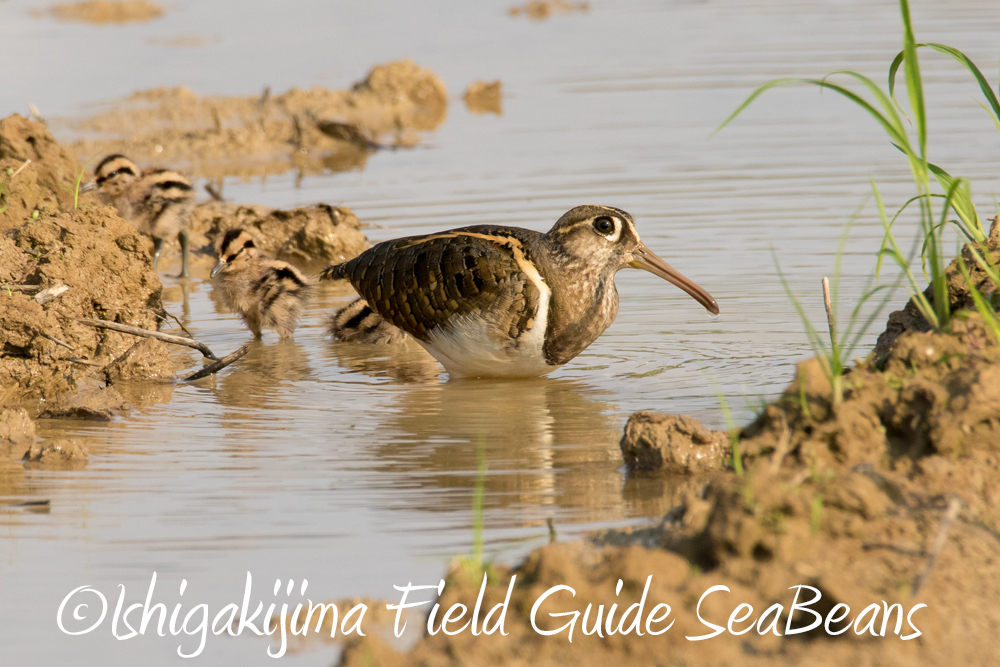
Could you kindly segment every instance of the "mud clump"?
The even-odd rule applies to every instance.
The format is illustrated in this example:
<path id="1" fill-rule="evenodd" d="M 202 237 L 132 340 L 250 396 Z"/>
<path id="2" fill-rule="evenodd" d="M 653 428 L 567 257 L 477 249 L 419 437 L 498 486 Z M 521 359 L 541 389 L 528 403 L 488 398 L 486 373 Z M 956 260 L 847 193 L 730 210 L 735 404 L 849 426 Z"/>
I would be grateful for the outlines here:
<path id="1" fill-rule="evenodd" d="M 6 409 L 0 411 L 0 461 L 16 461 L 22 459 L 26 453 L 36 442 L 36 432 L 34 423 L 30 418 L 28 412 L 22 408 Z"/>
<path id="2" fill-rule="evenodd" d="M 367 159 L 367 152 L 351 142 L 333 138 L 319 128 L 326 121 L 354 127 L 377 142 L 382 135 L 396 134 L 398 144 L 409 145 L 416 142 L 409 133 L 433 130 L 445 120 L 447 112 L 447 89 L 434 73 L 406 60 L 374 67 L 365 79 L 348 90 L 296 89 L 272 97 L 268 88 L 262 95 L 246 97 L 201 97 L 186 88 L 162 88 L 134 93 L 108 111 L 82 121 L 69 122 L 70 129 L 87 137 L 71 145 L 77 156 L 123 153 L 144 166 L 161 166 L 182 170 L 196 177 L 219 178 L 227 176 L 254 177 L 281 173 L 294 168 L 305 174 L 357 168 Z"/>
<path id="3" fill-rule="evenodd" d="M 975 310 L 974 298 L 959 268 L 960 260 L 968 268 L 972 282 L 981 293 L 988 297 L 992 296 L 995 307 L 998 303 L 996 288 L 974 258 L 970 246 L 966 244 L 960 257 L 952 261 L 945 273 L 951 311 Z M 878 364 L 884 362 L 898 337 L 906 331 L 928 332 L 932 328 L 921 313 L 912 297 L 903 310 L 891 312 L 886 329 L 878 338 L 873 356 Z M 993 218 L 986 244 L 986 251 L 991 255 L 994 266 L 1000 261 L 1000 222 Z M 923 293 L 931 305 L 935 302 L 932 287 L 928 287 Z"/>
<path id="4" fill-rule="evenodd" d="M 24 456 L 24 463 L 39 465 L 48 468 L 79 468 L 85 466 L 89 458 L 89 452 L 85 444 L 76 439 L 58 439 L 41 443 L 35 443 Z"/>
<path id="5" fill-rule="evenodd" d="M 89 199 L 79 209 L 66 208 L 57 196 L 65 178 L 75 179 L 80 167 L 59 148 L 44 125 L 13 116 L 0 121 L 0 166 L 27 158 L 33 161 L 12 180 L 13 190 L 5 190 L 1 205 L 9 206 L 0 216 L 0 302 L 0 405 L 29 398 L 48 398 L 107 380 L 99 371 L 136 343 L 134 337 L 81 325 L 77 318 L 105 319 L 156 330 L 162 285 L 151 268 L 145 240 L 112 209 Z M 173 375 L 165 346 L 152 340 L 145 348 L 142 370 L 156 377 Z M 118 364 L 116 372 L 127 377 L 133 372 L 134 360 L 130 359 Z"/>
<path id="6" fill-rule="evenodd" d="M 50 207 L 56 205 L 71 206 L 73 202 L 72 188 L 80 171 L 80 165 L 72 153 L 59 145 L 43 125 L 16 114 L 0 119 L 0 181 L 3 185 L 0 200 L 0 233 L 23 219 L 39 206 Z M 96 202 L 96 199 L 86 199 L 83 203 Z"/>
<path id="7" fill-rule="evenodd" d="M 64 396 L 46 404 L 45 408 L 39 413 L 38 417 L 44 419 L 81 419 L 99 421 L 111 421 L 113 417 L 127 413 L 131 408 L 122 396 L 114 389 L 110 387 L 86 390 Z"/>
<path id="8" fill-rule="evenodd" d="M 724 432 L 709 430 L 696 420 L 685 416 L 670 416 L 647 412 L 637 412 L 628 419 L 620 445 L 624 461 L 631 472 L 674 474 L 687 475 L 714 471 L 722 468 L 728 443 L 728 437 Z"/>
<path id="9" fill-rule="evenodd" d="M 498 80 L 493 82 L 477 81 L 469 85 L 464 94 L 464 101 L 468 110 L 472 113 L 479 114 L 491 113 L 502 116 L 502 82 Z"/>
<path id="10" fill-rule="evenodd" d="M 143 0 L 128 0 L 122 1 L 100 0 L 88 0 L 83 2 L 67 3 L 58 4 L 51 7 L 45 12 L 39 12 L 35 14 L 46 14 L 63 21 L 73 21 L 97 24 L 116 24 L 132 22 L 146 22 L 161 17 L 165 11 L 162 6 Z"/>
<path id="11" fill-rule="evenodd" d="M 213 255 L 216 242 L 231 228 L 244 228 L 250 232 L 259 248 L 264 254 L 293 263 L 306 269 L 317 269 L 332 263 L 342 262 L 354 257 L 368 247 L 367 239 L 361 231 L 359 219 L 350 209 L 322 204 L 291 210 L 276 210 L 262 206 L 225 204 L 217 202 L 198 207 L 195 211 L 190 225 L 193 247 L 203 246 L 201 252 Z"/>
<path id="12" fill-rule="evenodd" d="M 24 408 L 0 409 L 0 489 L 6 488 L 5 479 L 23 472 L 24 465 L 28 464 L 34 467 L 55 468 L 78 468 L 85 465 L 89 457 L 88 449 L 82 441 L 75 439 L 62 439 L 39 441 L 36 436 L 35 423 Z"/>
<path id="13" fill-rule="evenodd" d="M 570 2 L 566 0 L 531 0 L 522 5 L 516 5 L 509 8 L 508 12 L 511 17 L 525 16 L 530 19 L 539 21 L 547 19 L 556 14 L 568 14 L 589 11 L 591 5 L 587 2 Z"/>

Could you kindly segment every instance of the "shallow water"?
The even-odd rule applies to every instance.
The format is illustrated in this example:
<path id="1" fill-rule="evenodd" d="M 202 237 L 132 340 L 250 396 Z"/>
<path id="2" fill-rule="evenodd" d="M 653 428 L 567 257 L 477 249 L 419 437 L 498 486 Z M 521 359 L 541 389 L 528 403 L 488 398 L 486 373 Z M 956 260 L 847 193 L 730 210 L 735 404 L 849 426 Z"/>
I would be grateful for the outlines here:
<path id="1" fill-rule="evenodd" d="M 188 579 L 187 599 L 219 606 L 240 599 L 247 570 L 260 582 L 308 578 L 311 598 L 393 597 L 392 584 L 435 583 L 451 557 L 471 550 L 472 505 L 480 459 L 486 462 L 484 533 L 487 556 L 509 561 L 548 539 L 547 518 L 561 540 L 596 527 L 628 524 L 669 510 L 673 486 L 625 479 L 616 445 L 626 416 L 639 408 L 690 414 L 717 428 L 723 424 L 712 384 L 724 391 L 741 421 L 783 388 L 808 348 L 800 321 L 778 282 L 770 247 L 817 325 L 823 320 L 818 280 L 832 271 L 837 238 L 875 175 L 893 209 L 911 194 L 905 163 L 866 116 L 839 98 L 810 89 L 782 89 L 767 94 L 737 122 L 709 141 L 709 132 L 759 83 L 778 76 L 820 76 L 834 69 L 853 68 L 881 81 L 900 42 L 896 2 L 668 1 L 592 2 L 592 11 L 537 22 L 507 16 L 507 3 L 391 2 L 244 2 L 237 18 L 228 2 L 175 5 L 161 20 L 119 27 L 62 23 L 28 14 L 45 3 L 9 0 L 0 4 L 0 39 L 18 63 L 6 70 L 0 115 L 37 105 L 45 117 L 89 113 L 103 101 L 157 85 L 187 85 L 200 93 L 252 94 L 268 86 L 348 86 L 376 63 L 407 56 L 439 73 L 453 97 L 448 120 L 416 150 L 375 154 L 363 171 L 226 183 L 226 197 L 284 208 L 321 201 L 352 207 L 372 241 L 479 222 L 513 224 L 544 230 L 567 208 L 584 202 L 612 204 L 633 212 L 646 244 L 716 296 L 724 315 L 714 322 L 688 297 L 649 274 L 625 271 L 617 278 L 622 307 L 616 323 L 582 355 L 545 379 L 515 382 L 448 382 L 420 352 L 333 343 L 323 335 L 323 317 L 351 295 L 324 286 L 292 343 L 265 336 L 239 364 L 196 386 L 141 385 L 124 392 L 138 407 L 130 418 L 108 424 L 40 422 L 40 435 L 86 437 L 92 450 L 89 465 L 78 471 L 28 471 L 5 486 L 4 503 L 50 499 L 48 512 L 0 508 L 0 632 L 5 664 L 173 663 L 177 640 L 148 637 L 116 643 L 107 627 L 85 637 L 65 637 L 54 626 L 57 605 L 72 588 L 91 583 L 113 600 L 124 583 L 130 602 L 143 597 L 152 571 L 158 572 L 164 602 L 175 598 L 180 578 Z M 931 106 L 931 160 L 972 179 L 981 210 L 993 210 L 998 139 L 986 115 L 974 104 L 972 80 L 943 56 L 923 57 Z M 988 0 L 913 3 L 918 39 L 956 45 L 994 75 L 999 14 Z M 249 338 L 236 319 L 217 305 L 203 266 L 185 290 L 167 266 L 165 302 L 201 340 L 227 353 Z M 854 230 L 844 259 L 843 302 L 852 305 L 872 267 L 882 232 L 869 205 Z M 460 92 L 475 79 L 504 80 L 503 116 L 477 116 L 464 110 Z M 203 659 L 222 664 L 264 664 L 266 643 L 244 638 L 210 641 Z M 335 653 L 327 646 L 289 657 L 293 664 L 330 664 Z M 162 45 L 183 35 L 205 37 L 190 49 Z M 193 369 L 197 356 L 177 353 Z"/>

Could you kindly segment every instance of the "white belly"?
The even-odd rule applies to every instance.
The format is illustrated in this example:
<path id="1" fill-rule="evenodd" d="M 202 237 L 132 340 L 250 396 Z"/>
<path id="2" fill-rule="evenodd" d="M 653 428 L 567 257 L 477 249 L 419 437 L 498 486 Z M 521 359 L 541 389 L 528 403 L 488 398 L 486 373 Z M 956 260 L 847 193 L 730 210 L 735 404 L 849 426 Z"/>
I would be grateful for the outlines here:
<path id="1" fill-rule="evenodd" d="M 538 274 L 528 274 L 539 291 L 539 302 L 532 328 L 522 333 L 515 343 L 509 339 L 486 319 L 472 315 L 458 316 L 449 321 L 447 326 L 437 328 L 430 332 L 428 343 L 417 341 L 443 365 L 451 378 L 490 377 L 535 377 L 549 372 L 559 367 L 546 362 L 543 350 L 550 294 L 550 290 Z"/>

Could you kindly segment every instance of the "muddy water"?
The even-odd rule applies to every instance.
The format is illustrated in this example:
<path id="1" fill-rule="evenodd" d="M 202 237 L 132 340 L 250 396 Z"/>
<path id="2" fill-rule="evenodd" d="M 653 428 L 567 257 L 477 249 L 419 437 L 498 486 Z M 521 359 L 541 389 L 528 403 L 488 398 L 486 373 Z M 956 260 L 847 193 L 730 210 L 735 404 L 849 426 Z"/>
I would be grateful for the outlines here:
<path id="1" fill-rule="evenodd" d="M 561 539 L 598 526 L 618 525 L 668 510 L 672 486 L 624 479 L 616 445 L 629 412 L 646 408 L 691 414 L 718 428 L 722 423 L 711 383 L 721 386 L 741 419 L 787 383 L 793 363 L 808 353 L 800 323 L 776 279 L 771 246 L 817 324 L 822 317 L 818 280 L 832 269 L 836 238 L 875 174 L 894 208 L 909 195 L 904 164 L 867 118 L 832 95 L 791 88 L 767 95 L 731 128 L 709 141 L 706 136 L 757 83 L 776 76 L 818 75 L 847 66 L 881 80 L 900 39 L 895 2 L 593 2 L 591 11 L 537 21 L 508 17 L 506 3 L 282 3 L 246 2 L 236 18 L 227 2 L 186 3 L 150 23 L 109 27 L 54 22 L 28 13 L 45 3 L 9 0 L 0 5 L 0 33 L 7 52 L 22 54 L 5 78 L 0 115 L 36 105 L 44 115 L 82 114 L 138 88 L 185 84 L 202 93 L 248 94 L 268 86 L 347 86 L 376 63 L 407 56 L 440 74 L 453 98 L 448 120 L 417 149 L 373 155 L 363 171 L 226 183 L 229 199 L 285 207 L 322 201 L 351 206 L 373 240 L 479 222 L 515 224 L 544 230 L 572 204 L 609 203 L 634 213 L 645 243 L 717 296 L 724 317 L 712 322 L 697 304 L 650 274 L 620 273 L 621 313 L 610 330 L 578 358 L 549 377 L 527 382 L 448 382 L 421 352 L 336 344 L 323 336 L 323 316 L 351 295 L 324 287 L 292 343 L 265 337 L 239 365 L 198 386 L 135 386 L 124 391 L 137 408 L 131 418 L 106 425 L 42 422 L 40 435 L 87 437 L 92 459 L 77 471 L 30 471 L 2 482 L 3 501 L 51 500 L 49 511 L 0 510 L 0 636 L 7 664 L 139 662 L 152 665 L 175 661 L 176 640 L 151 637 L 116 643 L 108 628 L 75 639 L 57 632 L 54 611 L 69 590 L 90 583 L 115 602 L 118 584 L 125 584 L 129 603 L 143 597 L 152 571 L 159 572 L 161 601 L 176 600 L 179 580 L 187 578 L 187 603 L 240 601 L 246 571 L 252 571 L 264 601 L 274 578 L 309 579 L 312 599 L 393 595 L 392 584 L 436 581 L 448 559 L 471 549 L 472 503 L 479 462 L 485 460 L 485 537 L 488 556 L 510 559 L 548 538 L 544 520 L 551 518 Z M 971 100 L 971 79 L 939 56 L 924 58 L 931 107 L 932 160 L 974 180 L 978 205 L 990 211 L 996 189 L 997 138 L 985 114 Z M 919 39 L 957 45 L 985 67 L 995 67 L 999 17 L 988 0 L 913 3 Z M 205 265 L 185 287 L 165 273 L 167 307 L 214 350 L 230 351 L 247 340 L 246 332 L 214 301 Z M 852 304 L 872 266 L 881 231 L 869 208 L 858 221 L 845 256 L 843 293 Z M 503 115 L 472 115 L 461 106 L 461 91 L 475 79 L 504 81 Z M 265 642 L 215 639 L 204 654 L 219 664 L 264 664 Z M 326 647 L 285 658 L 295 664 L 330 664 L 334 650 Z M 192 369 L 199 359 L 178 353 Z"/>

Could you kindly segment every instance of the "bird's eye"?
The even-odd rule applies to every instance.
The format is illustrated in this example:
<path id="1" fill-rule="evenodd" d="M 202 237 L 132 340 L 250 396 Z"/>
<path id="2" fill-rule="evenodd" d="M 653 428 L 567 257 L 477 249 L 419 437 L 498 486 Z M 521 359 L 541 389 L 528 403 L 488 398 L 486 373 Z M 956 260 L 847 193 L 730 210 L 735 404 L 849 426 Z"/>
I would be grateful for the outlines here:
<path id="1" fill-rule="evenodd" d="M 595 219 L 593 225 L 595 230 L 599 233 L 604 235 L 608 235 L 614 232 L 615 228 L 614 222 L 611 218 L 602 216 Z"/>

